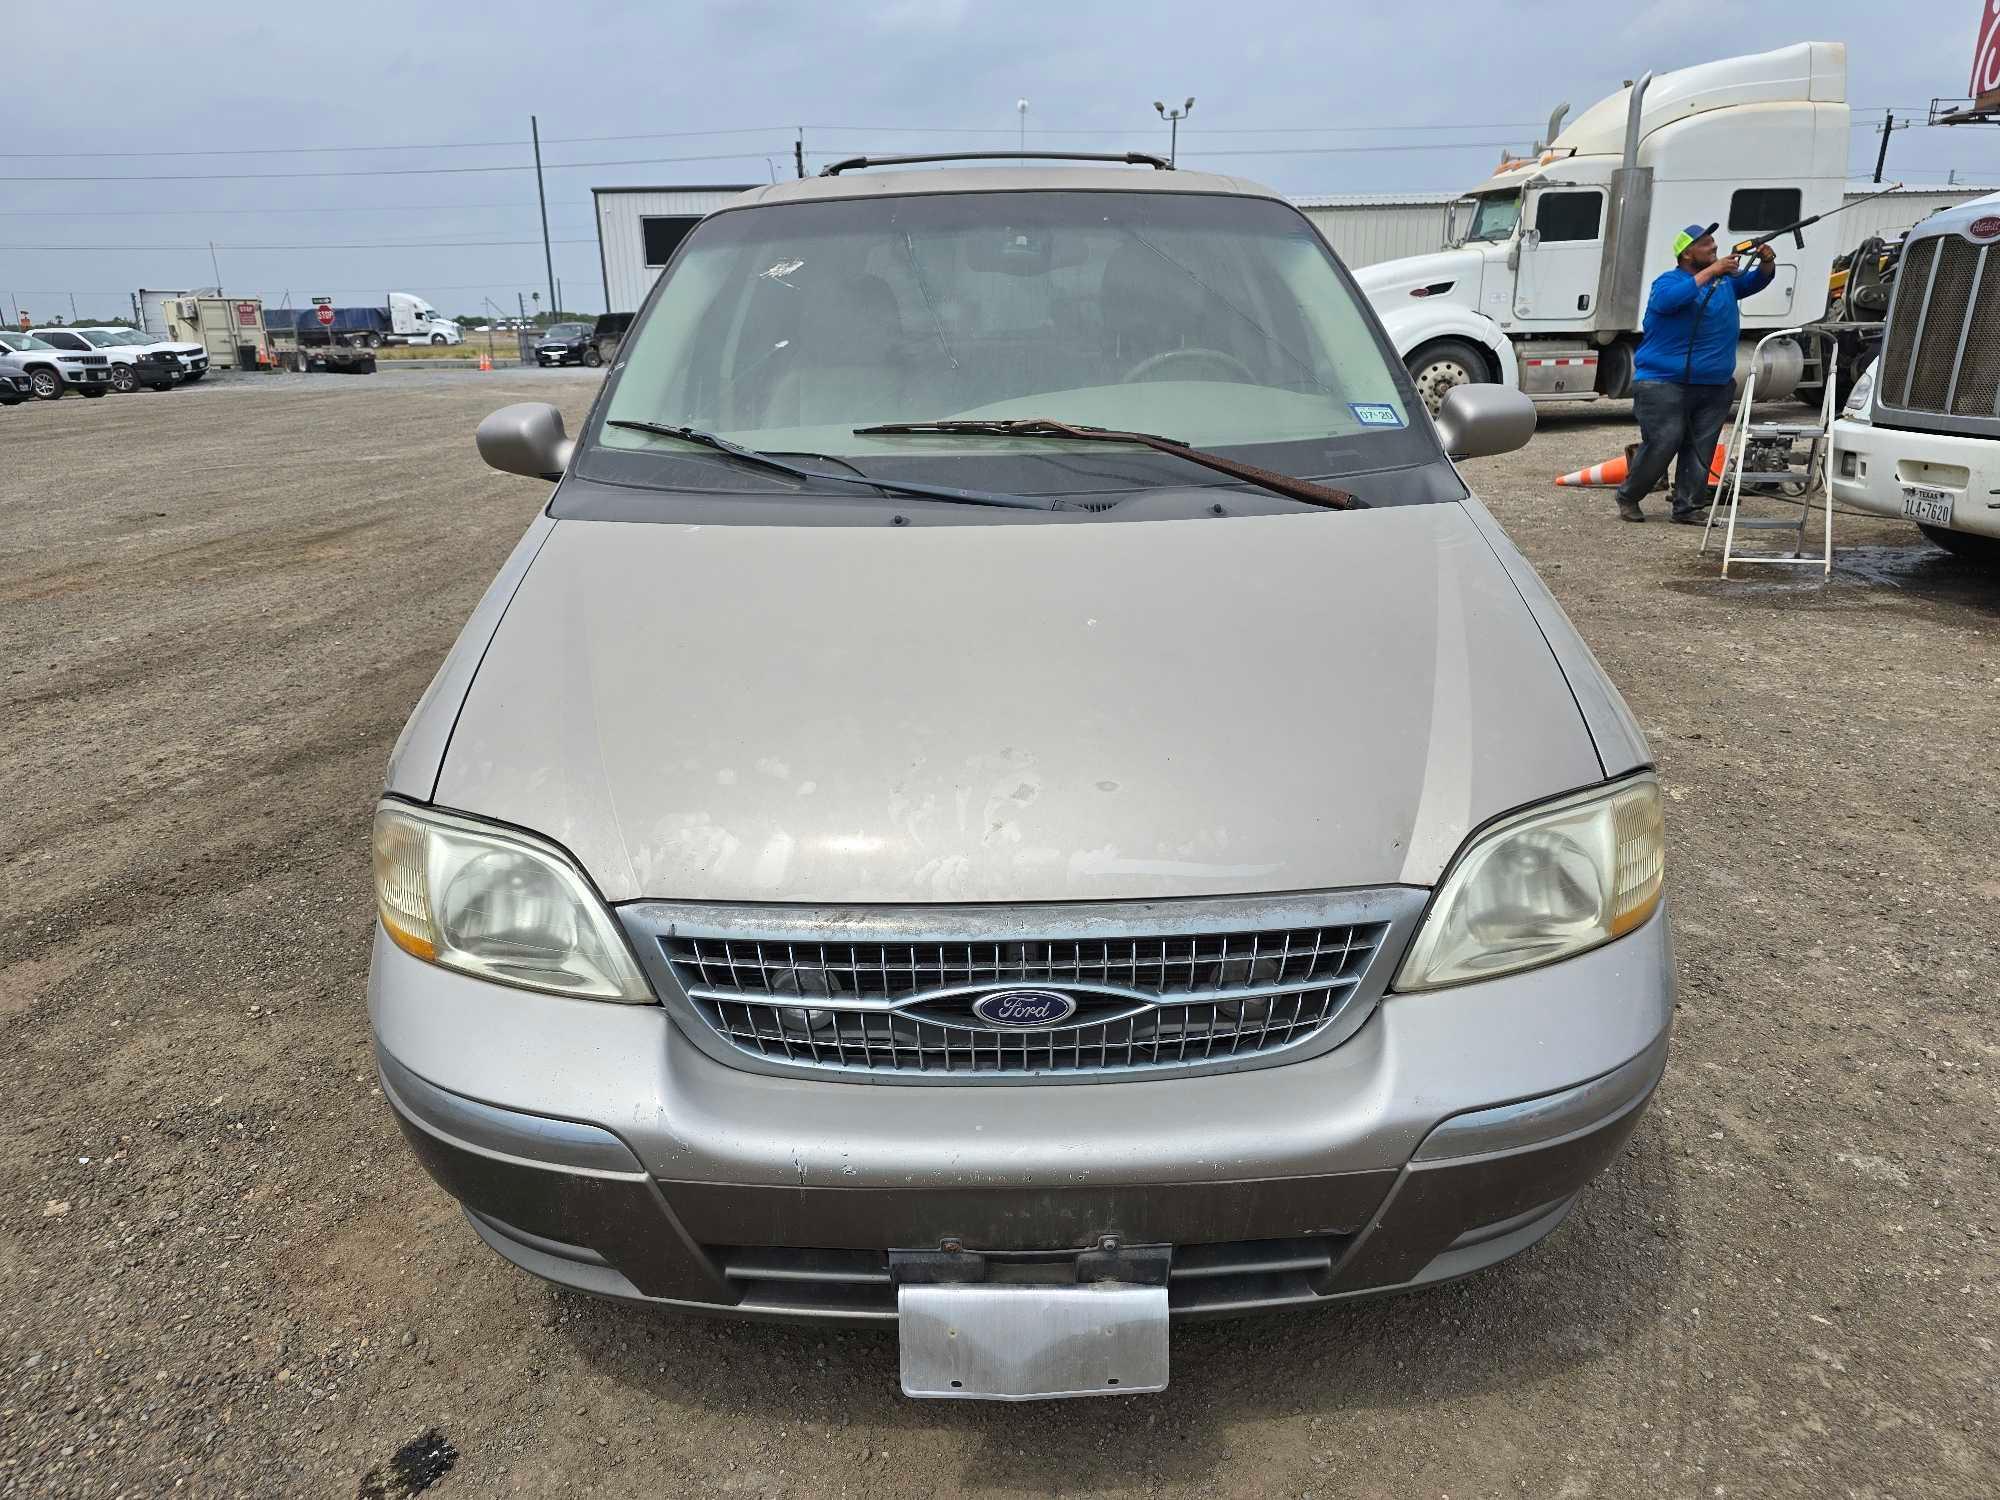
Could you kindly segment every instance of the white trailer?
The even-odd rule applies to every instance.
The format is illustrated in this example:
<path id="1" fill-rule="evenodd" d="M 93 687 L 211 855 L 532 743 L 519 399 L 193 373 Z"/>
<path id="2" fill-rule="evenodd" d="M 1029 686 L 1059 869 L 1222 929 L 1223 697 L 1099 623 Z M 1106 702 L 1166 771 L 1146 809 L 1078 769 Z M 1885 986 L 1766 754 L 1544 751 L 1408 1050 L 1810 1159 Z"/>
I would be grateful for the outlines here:
<path id="1" fill-rule="evenodd" d="M 1356 274 L 1433 411 L 1451 387 L 1468 381 L 1508 383 L 1543 401 L 1627 396 L 1650 283 L 1675 263 L 1670 241 L 1684 225 L 1720 222 L 1719 241 L 1740 240 L 1842 207 L 1849 145 L 1845 44 L 1812 42 L 1640 79 L 1595 104 L 1557 134 L 1563 110 L 1551 120 L 1551 142 L 1529 157 L 1510 161 L 1451 207 L 1444 251 L 1376 264 Z M 1744 355 L 1764 332 L 1820 318 L 1826 312 L 1828 277 L 1844 231 L 1836 219 L 1778 243 L 1775 280 L 1743 305 Z M 1803 374 L 1804 353 L 1786 340 L 1770 347 L 1758 388 L 1784 395 Z"/>

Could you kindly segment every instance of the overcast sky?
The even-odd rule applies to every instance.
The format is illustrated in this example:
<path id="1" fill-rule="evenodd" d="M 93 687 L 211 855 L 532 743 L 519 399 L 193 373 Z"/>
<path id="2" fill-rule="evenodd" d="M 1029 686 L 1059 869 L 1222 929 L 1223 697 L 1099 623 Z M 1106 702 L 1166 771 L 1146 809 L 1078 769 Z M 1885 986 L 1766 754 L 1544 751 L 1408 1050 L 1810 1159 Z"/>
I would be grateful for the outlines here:
<path id="1" fill-rule="evenodd" d="M 840 152 L 1004 146 L 1015 139 L 1023 96 L 1030 144 L 1057 149 L 1165 149 L 1152 99 L 1198 99 L 1181 137 L 1183 163 L 1255 177 L 1295 194 L 1462 188 L 1483 177 L 1504 144 L 1525 147 L 1559 101 L 1581 109 L 1634 75 L 1810 39 L 1849 42 L 1853 176 L 1871 170 L 1882 107 L 1913 111 L 1965 89 L 1982 0 L 1757 0 L 1757 4 L 1481 3 L 1098 3 L 1094 0 L 857 0 L 820 4 L 509 0 L 421 3 L 214 0 L 172 5 L 10 5 L 1 47 L 7 128 L 0 144 L 0 297 L 40 318 L 129 314 L 133 288 L 187 289 L 217 280 L 232 294 L 377 302 L 389 289 L 420 292 L 453 316 L 546 287 L 528 135 L 530 112 L 541 118 L 555 268 L 570 310 L 602 309 L 590 190 L 594 186 L 752 182 L 790 172 L 794 126 L 803 125 L 809 168 Z M 2000 183 L 2000 127 L 1912 128 L 1892 137 L 1890 177 Z"/>

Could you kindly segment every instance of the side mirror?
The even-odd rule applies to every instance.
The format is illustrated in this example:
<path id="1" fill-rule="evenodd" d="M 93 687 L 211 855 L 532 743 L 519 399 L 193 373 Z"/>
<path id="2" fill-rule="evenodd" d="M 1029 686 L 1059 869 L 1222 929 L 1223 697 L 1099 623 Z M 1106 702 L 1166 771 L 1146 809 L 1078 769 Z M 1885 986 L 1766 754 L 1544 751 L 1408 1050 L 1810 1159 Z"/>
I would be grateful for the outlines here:
<path id="1" fill-rule="evenodd" d="M 1466 384 L 1453 387 L 1445 396 L 1434 423 L 1448 455 L 1454 459 L 1485 457 L 1515 451 L 1526 445 L 1537 428 L 1537 412 L 1533 400 L 1514 388 L 1493 384 Z"/>
<path id="2" fill-rule="evenodd" d="M 1531 227 L 1522 232 L 1521 241 L 1526 248 L 1533 249 L 1537 247 L 1541 241 L 1541 234 L 1538 228 Z"/>
<path id="3" fill-rule="evenodd" d="M 550 480 L 560 480 L 573 451 L 575 442 L 567 437 L 561 413 L 549 403 L 521 403 L 503 407 L 486 417 L 477 428 L 476 443 L 481 457 L 490 466 L 502 472 Z"/>

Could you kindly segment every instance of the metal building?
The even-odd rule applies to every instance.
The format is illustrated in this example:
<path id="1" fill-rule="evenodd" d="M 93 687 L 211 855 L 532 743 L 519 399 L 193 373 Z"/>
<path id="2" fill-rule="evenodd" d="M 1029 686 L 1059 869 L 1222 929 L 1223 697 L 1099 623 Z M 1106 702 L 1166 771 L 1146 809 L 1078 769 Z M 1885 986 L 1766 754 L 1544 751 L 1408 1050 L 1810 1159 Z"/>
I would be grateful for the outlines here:
<path id="1" fill-rule="evenodd" d="M 1354 269 L 1393 259 L 1433 252 L 1442 247 L 1446 206 L 1458 195 L 1433 193 L 1358 193 L 1296 197 L 1292 200 L 1318 228 L 1347 266 Z"/>
<path id="2" fill-rule="evenodd" d="M 1378 193 L 1299 197 L 1292 200 L 1317 226 L 1352 270 L 1396 258 L 1442 249 L 1446 207 L 1459 195 L 1439 193 Z M 1911 185 L 1842 215 L 1838 242 L 1847 248 L 1874 234 L 1890 239 L 1935 212 L 1990 193 L 1993 187 L 1953 185 Z M 1846 201 L 1853 202 L 1881 189 L 1870 182 L 1854 182 L 1847 185 Z"/>
<path id="3" fill-rule="evenodd" d="M 592 188 L 606 308 L 611 313 L 635 313 L 674 249 L 697 220 L 746 190 L 750 185 L 665 186 Z"/>

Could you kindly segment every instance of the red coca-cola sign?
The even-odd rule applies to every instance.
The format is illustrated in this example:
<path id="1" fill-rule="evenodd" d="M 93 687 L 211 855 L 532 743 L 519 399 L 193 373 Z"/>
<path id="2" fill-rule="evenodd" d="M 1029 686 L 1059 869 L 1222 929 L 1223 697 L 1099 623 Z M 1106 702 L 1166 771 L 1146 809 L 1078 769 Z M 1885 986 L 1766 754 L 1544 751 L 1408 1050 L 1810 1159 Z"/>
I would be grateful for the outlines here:
<path id="1" fill-rule="evenodd" d="M 1972 239 L 1984 241 L 2000 238 L 2000 215 L 1986 215 L 1973 220 L 1967 227 L 1967 232 Z"/>
<path id="2" fill-rule="evenodd" d="M 1969 93 L 1977 110 L 2000 106 L 2000 0 L 1987 0 L 1983 13 L 1969 88 Z"/>

